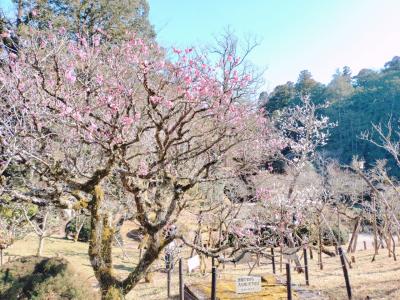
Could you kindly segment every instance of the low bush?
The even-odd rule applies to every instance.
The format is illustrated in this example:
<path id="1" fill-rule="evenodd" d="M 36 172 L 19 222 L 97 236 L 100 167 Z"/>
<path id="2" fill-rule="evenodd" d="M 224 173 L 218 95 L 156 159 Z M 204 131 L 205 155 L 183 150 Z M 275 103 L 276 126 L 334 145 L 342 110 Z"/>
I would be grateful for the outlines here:
<path id="1" fill-rule="evenodd" d="M 29 256 L 20 258 L 12 262 L 6 264 L 0 268 L 0 299 L 8 299 L 23 300 L 27 299 L 38 300 L 77 300 L 98 299 L 97 295 L 88 288 L 85 288 L 84 280 L 76 273 L 75 273 L 70 265 L 65 259 L 59 258 L 48 258 Z M 90 287 L 88 282 L 85 287 Z"/>
<path id="2" fill-rule="evenodd" d="M 328 228 L 326 227 L 322 229 L 322 243 L 326 246 L 330 246 L 338 244 L 338 245 L 342 245 L 346 244 L 349 240 L 349 236 L 348 232 L 344 229 L 340 228 L 340 229 L 336 226 L 332 226 L 334 227 Z"/>

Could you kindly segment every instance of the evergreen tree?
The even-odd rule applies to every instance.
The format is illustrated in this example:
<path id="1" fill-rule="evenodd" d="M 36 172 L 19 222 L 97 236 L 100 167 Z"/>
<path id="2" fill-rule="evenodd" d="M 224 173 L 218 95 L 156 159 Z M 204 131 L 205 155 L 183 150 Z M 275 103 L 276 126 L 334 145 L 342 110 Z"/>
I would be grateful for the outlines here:
<path id="1" fill-rule="evenodd" d="M 90 39 L 97 32 L 101 32 L 111 39 L 119 39 L 125 37 L 127 32 L 134 32 L 146 38 L 155 38 L 154 30 L 148 19 L 149 10 L 149 6 L 146 0 L 88 0 L 84 1 L 78 0 L 14 0 L 18 6 L 17 24 L 21 24 L 41 29 L 51 26 L 58 28 L 63 28 L 72 34 L 78 33 Z M 23 25 L 19 30 L 23 32 Z"/>

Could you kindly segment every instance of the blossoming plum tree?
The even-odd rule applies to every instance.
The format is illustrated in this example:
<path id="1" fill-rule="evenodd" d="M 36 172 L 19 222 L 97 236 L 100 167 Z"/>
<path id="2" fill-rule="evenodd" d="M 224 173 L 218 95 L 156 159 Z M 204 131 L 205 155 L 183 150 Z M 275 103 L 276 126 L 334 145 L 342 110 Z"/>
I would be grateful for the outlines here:
<path id="1" fill-rule="evenodd" d="M 102 43 L 100 36 L 94 38 L 94 43 L 88 43 L 81 35 L 71 41 L 58 32 L 32 32 L 30 40 L 24 40 L 18 55 L 10 54 L 0 71 L 2 128 L 14 128 L 19 123 L 21 128 L 10 134 L 2 129 L 1 144 L 13 156 L 1 156 L 1 164 L 6 169 L 14 165 L 23 170 L 24 175 L 17 188 L 11 176 L 3 178 L 2 193 L 7 193 L 16 201 L 30 201 L 43 206 L 53 202 L 60 206 L 80 205 L 89 209 L 91 221 L 90 260 L 104 298 L 113 294 L 124 295 L 136 286 L 165 247 L 175 239 L 186 240 L 179 226 L 173 234 L 165 234 L 166 230 L 179 221 L 183 211 L 188 210 L 198 214 L 199 209 L 194 190 L 209 183 L 220 182 L 250 170 L 257 172 L 264 155 L 271 151 L 268 145 L 268 127 L 262 113 L 244 99 L 242 91 L 251 89 L 252 81 L 250 75 L 240 72 L 240 60 L 226 53 L 224 62 L 212 66 L 192 49 L 174 49 L 169 60 L 161 47 L 134 37 L 118 44 Z M 132 272 L 124 280 L 114 276 L 112 269 L 112 244 L 115 228 L 113 220 L 125 212 L 130 212 L 141 226 L 148 238 L 145 252 Z M 219 248 L 209 250 L 209 254 L 216 256 L 225 243 L 219 243 Z"/>

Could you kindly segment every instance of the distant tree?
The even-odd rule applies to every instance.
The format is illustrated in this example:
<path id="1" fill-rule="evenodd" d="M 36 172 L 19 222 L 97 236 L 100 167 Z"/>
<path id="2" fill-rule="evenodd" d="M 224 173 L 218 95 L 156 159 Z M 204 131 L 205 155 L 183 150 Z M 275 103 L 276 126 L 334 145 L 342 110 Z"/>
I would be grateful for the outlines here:
<path id="1" fill-rule="evenodd" d="M 353 77 L 350 67 L 346 66 L 336 71 L 331 81 L 326 87 L 312 78 L 312 74 L 306 70 L 302 71 L 293 89 L 289 84 L 277 86 L 269 96 L 265 107 L 268 114 L 286 107 L 292 107 L 301 103 L 300 95 L 309 92 L 309 100 L 315 104 L 323 104 L 327 101 L 332 102 L 329 106 L 318 110 L 319 114 L 330 116 L 330 120 L 339 125 L 330 130 L 331 136 L 325 149 L 330 157 L 338 160 L 342 163 L 349 164 L 352 159 L 353 155 L 357 155 L 366 161 L 366 168 L 372 167 L 377 159 L 387 159 L 388 171 L 392 175 L 400 176 L 399 168 L 394 168 L 395 161 L 381 148 L 376 148 L 371 144 L 359 139 L 360 133 L 369 129 L 372 123 L 377 124 L 385 122 L 390 115 L 394 125 L 400 118 L 400 104 L 398 100 L 400 96 L 400 57 L 395 57 L 387 63 L 382 70 L 362 69 Z"/>
<path id="2" fill-rule="evenodd" d="M 311 102 L 318 104 L 321 104 L 325 102 L 325 86 L 313 78 L 311 72 L 307 70 L 304 70 L 299 73 L 298 79 L 295 85 L 296 95 L 296 101 L 295 101 L 297 105 L 301 104 L 302 100 L 300 99 L 303 97 L 309 97 Z"/>
<path id="3" fill-rule="evenodd" d="M 343 71 L 342 73 L 343 77 L 344 77 L 350 81 L 351 81 L 351 78 L 352 72 L 349 66 L 345 66 L 343 67 Z"/>
<path id="4" fill-rule="evenodd" d="M 262 92 L 261 92 L 258 99 L 259 103 L 259 107 L 265 107 L 268 101 L 269 96 L 268 92 L 264 91 Z"/>
<path id="5" fill-rule="evenodd" d="M 283 108 L 288 106 L 290 102 L 294 97 L 296 92 L 295 90 L 294 83 L 289 81 L 285 84 L 276 86 L 272 93 L 267 97 L 265 105 L 266 110 L 268 113 L 272 113 L 277 110 L 283 109 Z"/>
<path id="6" fill-rule="evenodd" d="M 307 70 L 302 70 L 304 71 L 301 71 L 298 77 L 298 79 L 295 85 L 295 89 L 297 93 L 301 96 L 303 96 L 310 95 L 313 89 L 317 85 L 317 81 L 313 79 L 311 72 Z"/>
<path id="7" fill-rule="evenodd" d="M 51 207 L 46 207 L 40 210 L 35 214 L 31 216 L 25 206 L 21 205 L 21 208 L 23 212 L 24 216 L 26 220 L 29 224 L 32 231 L 38 236 L 38 241 L 37 256 L 42 256 L 44 245 L 45 239 L 48 237 L 58 229 L 59 220 L 58 215 L 59 217 L 58 211 Z"/>
<path id="8" fill-rule="evenodd" d="M 326 92 L 328 99 L 333 102 L 336 101 L 340 101 L 348 97 L 353 93 L 354 89 L 351 82 L 351 72 L 349 67 L 344 67 L 342 73 L 338 68 L 334 75 L 332 81 L 328 84 Z"/>
<path id="9" fill-rule="evenodd" d="M 356 87 L 368 88 L 372 86 L 379 77 L 379 73 L 371 69 L 368 69 L 364 68 L 363 70 L 362 68 L 356 76 L 354 76 L 355 84 Z"/>
<path id="10" fill-rule="evenodd" d="M 72 34 L 78 33 L 84 36 L 91 38 L 98 32 L 102 32 L 108 37 L 114 39 L 122 38 L 126 35 L 127 31 L 134 32 L 143 37 L 155 38 L 155 33 L 148 19 L 149 7 L 147 0 L 89 0 L 85 1 L 77 0 L 14 0 L 18 6 L 18 10 L 17 23 L 35 27 L 39 29 L 43 29 L 52 26 L 56 28 L 63 28 Z"/>
<path id="11" fill-rule="evenodd" d="M 394 56 L 391 61 L 386 62 L 384 65 L 384 71 L 400 71 L 400 56 Z"/>

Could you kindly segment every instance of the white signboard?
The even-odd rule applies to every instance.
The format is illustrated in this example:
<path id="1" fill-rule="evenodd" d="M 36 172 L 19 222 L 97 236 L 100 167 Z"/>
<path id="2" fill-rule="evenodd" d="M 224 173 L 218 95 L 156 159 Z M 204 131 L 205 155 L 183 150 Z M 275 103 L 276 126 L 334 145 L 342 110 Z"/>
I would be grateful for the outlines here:
<path id="1" fill-rule="evenodd" d="M 191 272 L 195 269 L 199 267 L 200 265 L 200 259 L 198 255 L 195 256 L 188 259 L 188 271 Z"/>
<path id="2" fill-rule="evenodd" d="M 259 276 L 241 276 L 236 279 L 236 293 L 248 293 L 257 292 L 261 291 L 261 277 Z"/>

